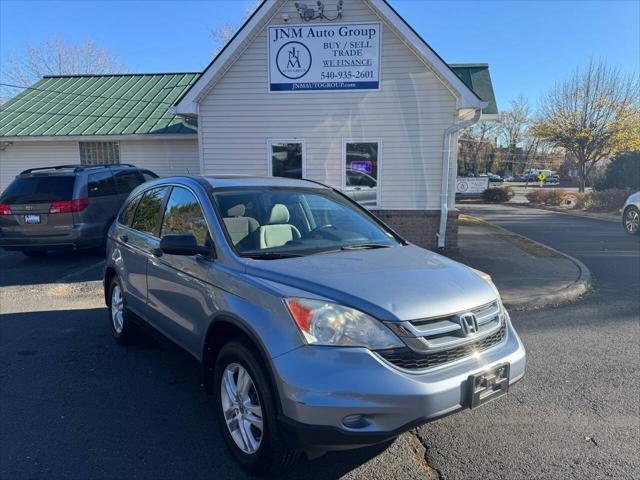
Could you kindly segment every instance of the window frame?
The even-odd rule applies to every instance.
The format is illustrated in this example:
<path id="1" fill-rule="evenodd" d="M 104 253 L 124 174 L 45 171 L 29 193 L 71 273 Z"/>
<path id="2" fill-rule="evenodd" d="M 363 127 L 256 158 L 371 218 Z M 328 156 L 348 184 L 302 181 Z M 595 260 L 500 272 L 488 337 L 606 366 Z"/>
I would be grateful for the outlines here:
<path id="1" fill-rule="evenodd" d="M 341 191 L 346 194 L 347 184 L 346 186 L 347 176 L 346 172 L 347 156 L 347 144 L 352 143 L 377 143 L 376 178 L 377 184 L 376 193 L 376 205 L 361 205 L 361 207 L 370 210 L 381 209 L 380 200 L 382 186 L 381 169 L 383 152 L 381 139 L 369 137 L 361 138 L 355 138 L 342 138 L 341 155 Z"/>
<path id="2" fill-rule="evenodd" d="M 266 143 L 267 151 L 267 176 L 277 178 L 288 178 L 286 177 L 275 177 L 273 174 L 273 153 L 272 148 L 273 144 L 281 144 L 292 143 L 301 144 L 302 150 L 301 148 L 302 153 L 301 178 L 305 179 L 307 175 L 306 141 L 303 139 L 289 138 L 291 139 L 284 139 L 276 137 L 267 139 Z"/>

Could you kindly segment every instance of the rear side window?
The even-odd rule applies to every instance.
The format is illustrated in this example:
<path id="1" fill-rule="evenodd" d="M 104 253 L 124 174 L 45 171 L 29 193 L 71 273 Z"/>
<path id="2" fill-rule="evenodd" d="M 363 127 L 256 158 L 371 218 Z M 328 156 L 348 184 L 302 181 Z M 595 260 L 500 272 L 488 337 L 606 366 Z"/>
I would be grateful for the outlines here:
<path id="1" fill-rule="evenodd" d="M 134 198 L 126 205 L 118 219 L 119 223 L 129 226 L 131 225 L 136 208 L 142 196 L 139 195 Z"/>
<path id="2" fill-rule="evenodd" d="M 170 187 L 160 187 L 148 191 L 143 194 L 141 199 L 135 212 L 135 216 L 132 223 L 132 228 L 157 236 L 161 214 L 161 208 L 165 197 Z"/>
<path id="3" fill-rule="evenodd" d="M 206 246 L 208 235 L 207 225 L 201 207 L 194 195 L 189 191 L 183 188 L 178 187 L 174 187 L 167 203 L 163 220 L 162 227 L 161 236 L 168 234 L 178 234 L 193 233 L 197 241 L 199 246 Z"/>
<path id="4" fill-rule="evenodd" d="M 119 193 L 129 193 L 136 187 L 141 184 L 145 182 L 145 180 L 140 172 L 136 170 L 128 170 L 124 171 L 118 172 L 114 176 L 117 188 Z"/>
<path id="5" fill-rule="evenodd" d="M 96 173 L 90 174 L 88 178 L 88 197 L 99 197 L 113 195 L 117 193 L 112 173 L 109 170 Z"/>
<path id="6" fill-rule="evenodd" d="M 14 179 L 0 197 L 0 203 L 6 204 L 45 203 L 61 201 L 67 201 L 72 199 L 75 180 L 76 176 L 35 176 Z"/>

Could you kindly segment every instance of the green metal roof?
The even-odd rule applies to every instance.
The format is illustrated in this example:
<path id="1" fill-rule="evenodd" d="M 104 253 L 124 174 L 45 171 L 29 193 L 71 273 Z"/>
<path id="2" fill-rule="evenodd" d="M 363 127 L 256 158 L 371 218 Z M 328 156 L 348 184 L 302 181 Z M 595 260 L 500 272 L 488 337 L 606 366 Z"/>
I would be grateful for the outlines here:
<path id="1" fill-rule="evenodd" d="M 488 106 L 483 109 L 483 114 L 488 115 L 496 115 L 498 112 L 497 105 L 489 71 L 489 65 L 484 63 L 478 63 L 474 64 L 449 64 L 450 67 L 466 85 L 484 101 L 488 102 Z"/>
<path id="2" fill-rule="evenodd" d="M 195 131 L 184 126 L 178 117 L 169 113 L 169 108 L 197 79 L 201 73 L 168 73 L 161 74 L 84 75 L 74 76 L 47 76 L 0 107 L 0 137 L 29 136 L 123 135 L 146 134 L 194 134 Z"/>

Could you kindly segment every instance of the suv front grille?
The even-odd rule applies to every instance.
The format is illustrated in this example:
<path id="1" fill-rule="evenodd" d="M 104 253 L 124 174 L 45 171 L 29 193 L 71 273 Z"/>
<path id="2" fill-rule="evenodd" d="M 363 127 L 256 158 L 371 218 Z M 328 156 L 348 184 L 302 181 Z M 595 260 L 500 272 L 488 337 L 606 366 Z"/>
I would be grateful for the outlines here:
<path id="1" fill-rule="evenodd" d="M 504 339 L 506 329 L 503 323 L 498 331 L 475 342 L 468 343 L 454 348 L 426 353 L 419 353 L 408 347 L 398 348 L 394 349 L 380 350 L 376 352 L 387 361 L 401 368 L 412 370 L 424 369 L 433 367 L 454 361 L 471 355 L 476 352 L 480 352 L 500 343 Z"/>

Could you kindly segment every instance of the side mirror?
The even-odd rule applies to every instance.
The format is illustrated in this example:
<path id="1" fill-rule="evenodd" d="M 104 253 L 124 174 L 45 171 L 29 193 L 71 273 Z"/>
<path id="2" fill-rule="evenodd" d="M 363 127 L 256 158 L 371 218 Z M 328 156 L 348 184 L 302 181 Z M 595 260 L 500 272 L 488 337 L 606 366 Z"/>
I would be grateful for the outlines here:
<path id="1" fill-rule="evenodd" d="M 194 235 L 190 233 L 185 234 L 169 234 L 162 237 L 160 243 L 160 251 L 167 254 L 190 256 L 200 254 L 206 255 L 211 253 L 212 249 L 205 246 L 199 246 Z"/>

